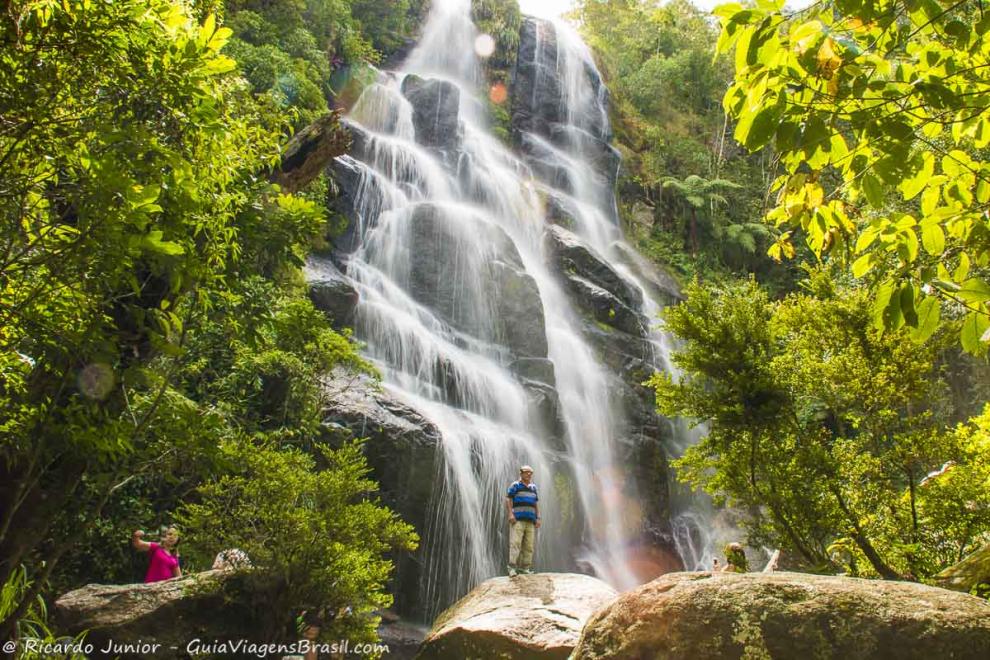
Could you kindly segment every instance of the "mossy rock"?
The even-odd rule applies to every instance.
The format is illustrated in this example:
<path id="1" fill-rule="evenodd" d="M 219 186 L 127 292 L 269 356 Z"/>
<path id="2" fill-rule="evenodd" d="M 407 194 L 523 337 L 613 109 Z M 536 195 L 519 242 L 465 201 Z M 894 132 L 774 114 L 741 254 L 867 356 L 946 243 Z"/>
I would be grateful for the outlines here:
<path id="1" fill-rule="evenodd" d="M 980 659 L 990 657 L 990 604 L 978 598 L 921 584 L 789 573 L 749 574 L 672 573 L 624 594 L 591 616 L 571 660 L 639 659 L 694 660 L 805 658 L 855 660 L 887 658 L 927 660 L 935 658 Z"/>

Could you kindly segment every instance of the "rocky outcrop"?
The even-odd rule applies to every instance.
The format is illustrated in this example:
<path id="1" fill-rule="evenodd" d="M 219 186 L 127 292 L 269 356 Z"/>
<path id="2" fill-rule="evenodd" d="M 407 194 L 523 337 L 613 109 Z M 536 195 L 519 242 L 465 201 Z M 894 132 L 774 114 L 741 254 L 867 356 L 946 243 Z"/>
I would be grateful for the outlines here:
<path id="1" fill-rule="evenodd" d="M 427 528 L 427 517 L 438 467 L 441 436 L 438 428 L 414 410 L 391 395 L 368 376 L 355 374 L 338 368 L 325 381 L 326 402 L 323 413 L 324 424 L 332 429 L 342 430 L 357 438 L 367 438 L 364 451 L 380 488 L 379 493 L 383 502 L 420 532 Z M 395 579 L 396 607 L 403 608 L 415 602 L 419 584 L 420 558 L 402 554 L 398 559 Z"/>
<path id="2" fill-rule="evenodd" d="M 433 310 L 452 327 L 477 337 L 488 338 L 505 345 L 514 356 L 524 358 L 545 358 L 548 351 L 543 307 L 536 282 L 525 270 L 518 252 L 509 236 L 498 226 L 478 218 L 465 218 L 463 208 L 452 209 L 434 204 L 420 204 L 409 219 L 410 293 L 414 299 Z M 493 328 L 487 315 L 479 315 L 474 307 L 466 306 L 461 283 L 477 279 L 486 289 L 476 299 L 490 305 L 495 319 Z M 481 232 L 488 255 L 475 255 L 482 263 L 475 266 L 486 272 L 465 272 L 465 268 L 473 268 L 469 251 L 478 243 L 472 239 Z"/>
<path id="3" fill-rule="evenodd" d="M 515 134 L 535 133 L 549 136 L 551 124 L 564 121 L 560 81 L 557 72 L 557 42 L 556 31 L 551 22 L 525 16 L 520 32 L 520 40 L 512 85 L 512 127 Z"/>
<path id="4" fill-rule="evenodd" d="M 931 581 L 938 586 L 958 591 L 969 592 L 980 584 L 990 584 L 990 543 L 968 556 L 961 561 L 938 574 Z"/>
<path id="5" fill-rule="evenodd" d="M 612 293 L 584 278 L 576 275 L 571 275 L 566 278 L 570 289 L 578 304 L 598 322 L 615 328 L 623 332 L 637 336 L 645 336 L 646 332 L 645 320 L 636 312 L 621 301 Z"/>
<path id="6" fill-rule="evenodd" d="M 500 577 L 487 580 L 439 616 L 416 657 L 422 660 L 455 660 L 567 658 L 577 641 L 585 621 L 592 612 L 615 598 L 616 592 L 605 583 L 585 575 L 540 573 L 512 578 Z"/>
<path id="7" fill-rule="evenodd" d="M 308 287 L 309 296 L 315 307 L 327 315 L 336 328 L 349 326 L 353 319 L 353 313 L 359 299 L 359 294 L 351 281 L 327 258 L 312 256 L 307 259 L 304 274 Z"/>
<path id="8" fill-rule="evenodd" d="M 61 596 L 55 603 L 55 619 L 58 630 L 74 635 L 87 631 L 86 640 L 96 649 L 104 649 L 111 640 L 118 645 L 149 643 L 161 645 L 154 653 L 123 653 L 123 657 L 149 657 L 172 658 L 187 657 L 184 651 L 188 643 L 193 639 L 216 640 L 253 639 L 251 627 L 252 615 L 247 608 L 225 598 L 222 589 L 225 572 L 209 571 L 187 577 L 146 584 L 114 585 L 91 584 Z"/>
<path id="9" fill-rule="evenodd" d="M 700 660 L 731 658 L 804 658 L 929 660 L 933 658 L 975 659 L 990 657 L 990 604 L 974 597 L 918 584 L 787 573 L 757 574 L 676 573 L 667 575 L 624 594 L 592 615 L 571 658 L 578 660 L 649 658 Z"/>
<path id="10" fill-rule="evenodd" d="M 577 235 L 562 227 L 555 225 L 547 227 L 546 236 L 547 252 L 556 264 L 559 272 L 576 275 L 611 293 L 625 305 L 633 309 L 639 309 L 643 303 L 643 294 L 639 289 L 620 275 L 608 262 L 605 258 L 581 240 Z"/>
<path id="11" fill-rule="evenodd" d="M 455 150 L 460 142 L 459 129 L 459 116 L 460 90 L 452 82 L 433 79 L 424 79 L 414 75 L 409 75 L 403 80 L 401 91 L 413 107 L 413 121 L 417 142 L 422 145 L 443 150 Z"/>
<path id="12" fill-rule="evenodd" d="M 419 529 L 425 528 L 425 504 L 430 499 L 436 467 L 437 452 L 441 438 L 439 430 L 414 410 L 388 393 L 369 376 L 338 368 L 324 382 L 326 400 L 323 416 L 324 424 L 349 430 L 354 437 L 367 438 L 365 453 L 379 483 L 383 501 Z"/>

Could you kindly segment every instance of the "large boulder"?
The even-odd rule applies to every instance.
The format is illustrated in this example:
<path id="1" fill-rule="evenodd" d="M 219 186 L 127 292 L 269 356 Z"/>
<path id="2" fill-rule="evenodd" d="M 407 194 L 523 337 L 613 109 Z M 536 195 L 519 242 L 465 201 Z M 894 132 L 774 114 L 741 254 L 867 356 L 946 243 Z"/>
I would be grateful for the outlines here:
<path id="1" fill-rule="evenodd" d="M 325 313 L 336 327 L 350 325 L 353 319 L 353 313 L 359 300 L 359 294 L 353 283 L 342 273 L 330 259 L 311 255 L 307 260 L 304 271 L 310 298 L 316 308 Z"/>
<path id="2" fill-rule="evenodd" d="M 929 660 L 934 658 L 979 659 L 990 657 L 990 604 L 974 597 L 913 583 L 880 581 L 789 573 L 749 574 L 672 573 L 625 593 L 590 617 L 572 659 L 591 660 L 640 658 L 699 660 L 733 658 L 831 658 L 849 660 L 886 658 Z"/>
<path id="3" fill-rule="evenodd" d="M 439 429 L 412 408 L 396 398 L 369 377 L 337 368 L 324 382 L 326 401 L 323 413 L 324 424 L 331 430 L 342 431 L 354 437 L 367 439 L 364 451 L 380 489 L 379 493 L 383 502 L 421 533 L 427 529 L 440 454 L 441 435 Z M 425 543 L 415 556 L 403 554 L 398 558 L 394 586 L 397 610 L 408 611 L 415 610 Z"/>
<path id="4" fill-rule="evenodd" d="M 596 610 L 617 596 L 615 590 L 599 580 L 585 575 L 543 573 L 512 578 L 500 577 L 487 580 L 439 616 L 422 645 L 418 657 L 422 660 L 462 660 L 567 658 L 576 644 L 585 620 Z"/>
<path id="5" fill-rule="evenodd" d="M 223 587 L 225 572 L 210 571 L 181 578 L 146 584 L 112 585 L 91 584 L 63 595 L 55 602 L 55 619 L 59 631 L 74 635 L 87 631 L 86 642 L 92 644 L 94 649 L 105 649 L 110 641 L 118 645 L 158 644 L 154 651 L 145 648 L 143 653 L 135 646 L 136 653 L 122 653 L 124 657 L 187 658 L 186 645 L 194 639 L 213 640 L 253 639 L 251 627 L 251 611 L 224 597 Z"/>
<path id="6" fill-rule="evenodd" d="M 456 85 L 449 81 L 433 79 L 424 79 L 414 75 L 409 75 L 403 80 L 401 91 L 413 107 L 413 121 L 417 142 L 425 146 L 445 150 L 455 150 L 460 142 L 459 129 L 459 117 L 460 91 Z"/>

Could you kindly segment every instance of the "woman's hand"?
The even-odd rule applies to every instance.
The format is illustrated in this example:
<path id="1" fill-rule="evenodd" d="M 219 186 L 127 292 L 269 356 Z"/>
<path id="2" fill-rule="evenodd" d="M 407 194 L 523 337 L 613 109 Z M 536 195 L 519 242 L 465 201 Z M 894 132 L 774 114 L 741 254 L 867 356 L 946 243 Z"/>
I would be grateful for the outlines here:
<path id="1" fill-rule="evenodd" d="M 143 541 L 143 538 L 145 534 L 142 530 L 135 530 L 132 535 L 132 540 L 131 538 L 132 545 L 136 550 L 144 552 L 150 550 L 150 543 Z"/>

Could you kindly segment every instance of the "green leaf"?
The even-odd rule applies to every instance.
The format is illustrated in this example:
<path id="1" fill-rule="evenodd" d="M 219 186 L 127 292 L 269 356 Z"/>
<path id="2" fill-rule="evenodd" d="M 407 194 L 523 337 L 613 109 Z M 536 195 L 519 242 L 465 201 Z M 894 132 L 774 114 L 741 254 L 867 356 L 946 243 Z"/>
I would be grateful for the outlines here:
<path id="1" fill-rule="evenodd" d="M 918 306 L 917 311 L 917 325 L 915 329 L 912 333 L 912 339 L 919 344 L 926 342 L 933 336 L 939 325 L 940 321 L 941 305 L 939 299 L 933 296 L 929 296 L 924 298 Z"/>
<path id="2" fill-rule="evenodd" d="M 882 209 L 884 204 L 884 196 L 882 186 L 879 180 L 873 174 L 869 172 L 863 175 L 862 188 L 870 204 L 875 208 Z"/>
<path id="3" fill-rule="evenodd" d="M 881 285 L 878 290 L 873 311 L 874 326 L 881 332 L 887 329 L 896 329 L 903 325 L 903 317 L 901 313 L 900 290 L 896 283 L 888 281 Z"/>
<path id="4" fill-rule="evenodd" d="M 979 356 L 984 355 L 987 350 L 987 345 L 983 340 L 984 335 L 990 330 L 990 319 L 985 313 L 973 312 L 964 317 L 961 333 L 961 342 L 963 347 L 968 353 Z"/>
<path id="5" fill-rule="evenodd" d="M 968 304 L 982 304 L 990 301 L 990 286 L 985 281 L 975 278 L 971 278 L 963 282 L 956 296 Z"/>
<path id="6" fill-rule="evenodd" d="M 154 230 L 145 235 L 142 241 L 142 247 L 149 251 L 170 256 L 178 256 L 184 254 L 184 248 L 180 245 L 176 243 L 162 240 L 163 232 L 159 230 Z"/>
<path id="7" fill-rule="evenodd" d="M 852 265 L 852 272 L 854 277 L 861 278 L 871 270 L 875 264 L 875 254 L 872 252 L 860 256 Z"/>
<path id="8" fill-rule="evenodd" d="M 918 327 L 918 315 L 915 308 L 915 289 L 911 283 L 907 283 L 902 288 L 900 294 L 900 311 L 906 325 L 913 327 Z"/>
<path id="9" fill-rule="evenodd" d="M 935 223 L 922 224 L 922 243 L 925 250 L 931 255 L 937 257 L 942 255 L 945 249 L 945 234 L 940 225 Z"/>

